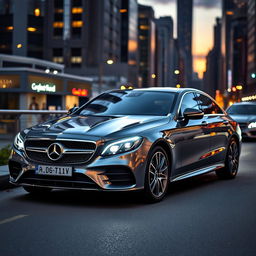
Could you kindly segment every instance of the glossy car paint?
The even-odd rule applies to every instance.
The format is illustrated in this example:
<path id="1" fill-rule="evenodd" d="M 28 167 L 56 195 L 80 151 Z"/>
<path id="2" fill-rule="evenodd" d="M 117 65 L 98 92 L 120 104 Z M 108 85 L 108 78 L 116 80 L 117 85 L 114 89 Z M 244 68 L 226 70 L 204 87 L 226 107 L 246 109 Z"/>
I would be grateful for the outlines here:
<path id="1" fill-rule="evenodd" d="M 162 146 L 167 153 L 171 164 L 170 181 L 174 181 L 216 170 L 224 166 L 227 149 L 231 137 L 233 137 L 238 141 L 240 147 L 241 137 L 240 128 L 224 111 L 220 114 L 208 114 L 197 120 L 186 120 L 180 116 L 180 108 L 184 95 L 191 92 L 205 94 L 197 90 L 193 89 L 158 88 L 150 88 L 148 89 L 138 89 L 133 91 L 140 91 L 144 90 L 169 93 L 171 92 L 176 94 L 173 111 L 166 116 L 121 116 L 115 117 L 85 116 L 67 115 L 56 120 L 44 123 L 22 131 L 21 134 L 26 140 L 34 140 L 38 141 L 42 140 L 71 141 L 91 141 L 95 142 L 97 147 L 95 152 L 91 159 L 85 164 L 67 164 L 73 167 L 73 174 L 78 174 L 85 175 L 97 186 L 93 188 L 87 187 L 85 183 L 80 189 L 86 190 L 91 189 L 124 191 L 144 189 L 146 165 L 149 152 L 156 146 Z M 32 182 L 25 182 L 21 180 L 27 172 L 34 172 L 36 165 L 44 163 L 29 159 L 26 153 L 13 147 L 9 163 L 10 173 L 10 180 L 11 184 L 55 188 L 64 188 L 54 182 L 47 184 L 41 183 L 36 185 Z M 101 154 L 104 147 L 108 144 L 123 138 L 133 137 L 131 136 L 141 136 L 143 140 L 138 148 L 128 152 L 111 156 L 102 156 Z M 107 181 L 108 177 L 103 173 L 107 168 L 117 172 L 121 169 L 131 173 L 134 178 L 134 182 L 124 185 Z M 13 166 L 21 166 L 17 175 L 13 175 Z M 71 185 L 63 187 L 66 189 L 78 189 Z M 63 163 L 52 163 L 52 165 L 58 165 L 63 166 Z M 61 180 L 61 176 L 57 179 Z"/>

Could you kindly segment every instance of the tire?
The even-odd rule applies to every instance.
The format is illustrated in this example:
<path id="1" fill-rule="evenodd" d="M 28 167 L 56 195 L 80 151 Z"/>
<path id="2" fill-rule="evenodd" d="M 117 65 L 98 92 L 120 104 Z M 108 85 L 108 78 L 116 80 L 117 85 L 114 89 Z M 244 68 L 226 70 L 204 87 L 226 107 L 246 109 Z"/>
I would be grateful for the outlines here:
<path id="1" fill-rule="evenodd" d="M 239 165 L 239 147 L 237 141 L 233 138 L 232 138 L 229 144 L 225 161 L 225 167 L 216 171 L 216 175 L 221 179 L 232 179 L 236 177 L 238 171 Z"/>
<path id="2" fill-rule="evenodd" d="M 23 189 L 27 192 L 34 195 L 41 195 L 51 192 L 52 189 L 48 188 L 41 188 L 29 186 L 23 186 Z"/>
<path id="3" fill-rule="evenodd" d="M 164 197 L 168 189 L 169 184 L 170 170 L 170 162 L 168 156 L 166 152 L 162 147 L 158 146 L 157 145 L 150 153 L 147 164 L 146 169 L 145 175 L 144 190 L 144 198 L 145 198 L 147 202 L 153 203 L 161 201 Z"/>

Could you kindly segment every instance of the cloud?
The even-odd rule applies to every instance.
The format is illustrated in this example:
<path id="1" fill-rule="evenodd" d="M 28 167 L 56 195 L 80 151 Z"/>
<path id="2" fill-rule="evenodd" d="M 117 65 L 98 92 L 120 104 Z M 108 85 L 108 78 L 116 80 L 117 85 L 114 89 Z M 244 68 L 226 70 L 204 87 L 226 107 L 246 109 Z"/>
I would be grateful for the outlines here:
<path id="1" fill-rule="evenodd" d="M 194 6 L 204 8 L 220 8 L 221 6 L 221 0 L 194 0 Z M 163 5 L 173 3 L 180 0 L 148 0 L 149 4 L 153 4 L 155 5 L 159 4 Z M 146 2 L 145 0 L 144 2 Z"/>

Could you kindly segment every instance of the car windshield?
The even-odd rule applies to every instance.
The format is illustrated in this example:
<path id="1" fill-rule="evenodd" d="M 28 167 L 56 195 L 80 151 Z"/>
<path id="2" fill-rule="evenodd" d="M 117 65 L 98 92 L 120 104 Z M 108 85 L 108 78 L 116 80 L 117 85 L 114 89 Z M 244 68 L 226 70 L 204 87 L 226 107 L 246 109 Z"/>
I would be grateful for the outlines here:
<path id="1" fill-rule="evenodd" d="M 232 114 L 235 115 L 256 115 L 256 105 L 250 104 L 245 104 L 241 105 L 232 105 L 227 111 L 228 113 L 232 115 Z"/>
<path id="2" fill-rule="evenodd" d="M 97 115 L 101 116 L 124 115 L 145 115 L 164 116 L 170 113 L 174 103 L 175 93 L 169 92 L 163 92 L 141 91 L 131 91 L 121 90 L 119 91 L 115 91 L 102 94 L 87 104 L 81 107 L 76 114 L 83 115 Z"/>

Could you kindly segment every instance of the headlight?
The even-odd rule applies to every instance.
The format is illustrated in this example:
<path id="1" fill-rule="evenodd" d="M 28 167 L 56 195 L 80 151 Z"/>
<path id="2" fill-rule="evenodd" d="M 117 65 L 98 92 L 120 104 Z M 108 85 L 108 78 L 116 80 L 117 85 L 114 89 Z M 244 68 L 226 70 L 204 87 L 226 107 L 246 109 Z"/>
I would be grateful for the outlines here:
<path id="1" fill-rule="evenodd" d="M 250 129 L 256 128 L 256 122 L 251 122 L 248 126 L 249 130 Z"/>
<path id="2" fill-rule="evenodd" d="M 126 152 L 134 149 L 139 146 L 143 139 L 142 137 L 137 136 L 129 138 L 125 139 L 124 139 L 114 142 L 110 144 L 105 147 L 102 153 L 103 156 L 113 155 Z"/>
<path id="3" fill-rule="evenodd" d="M 24 150 L 24 143 L 23 138 L 22 138 L 20 133 L 18 133 L 15 138 L 14 141 L 14 146 L 19 150 Z"/>

